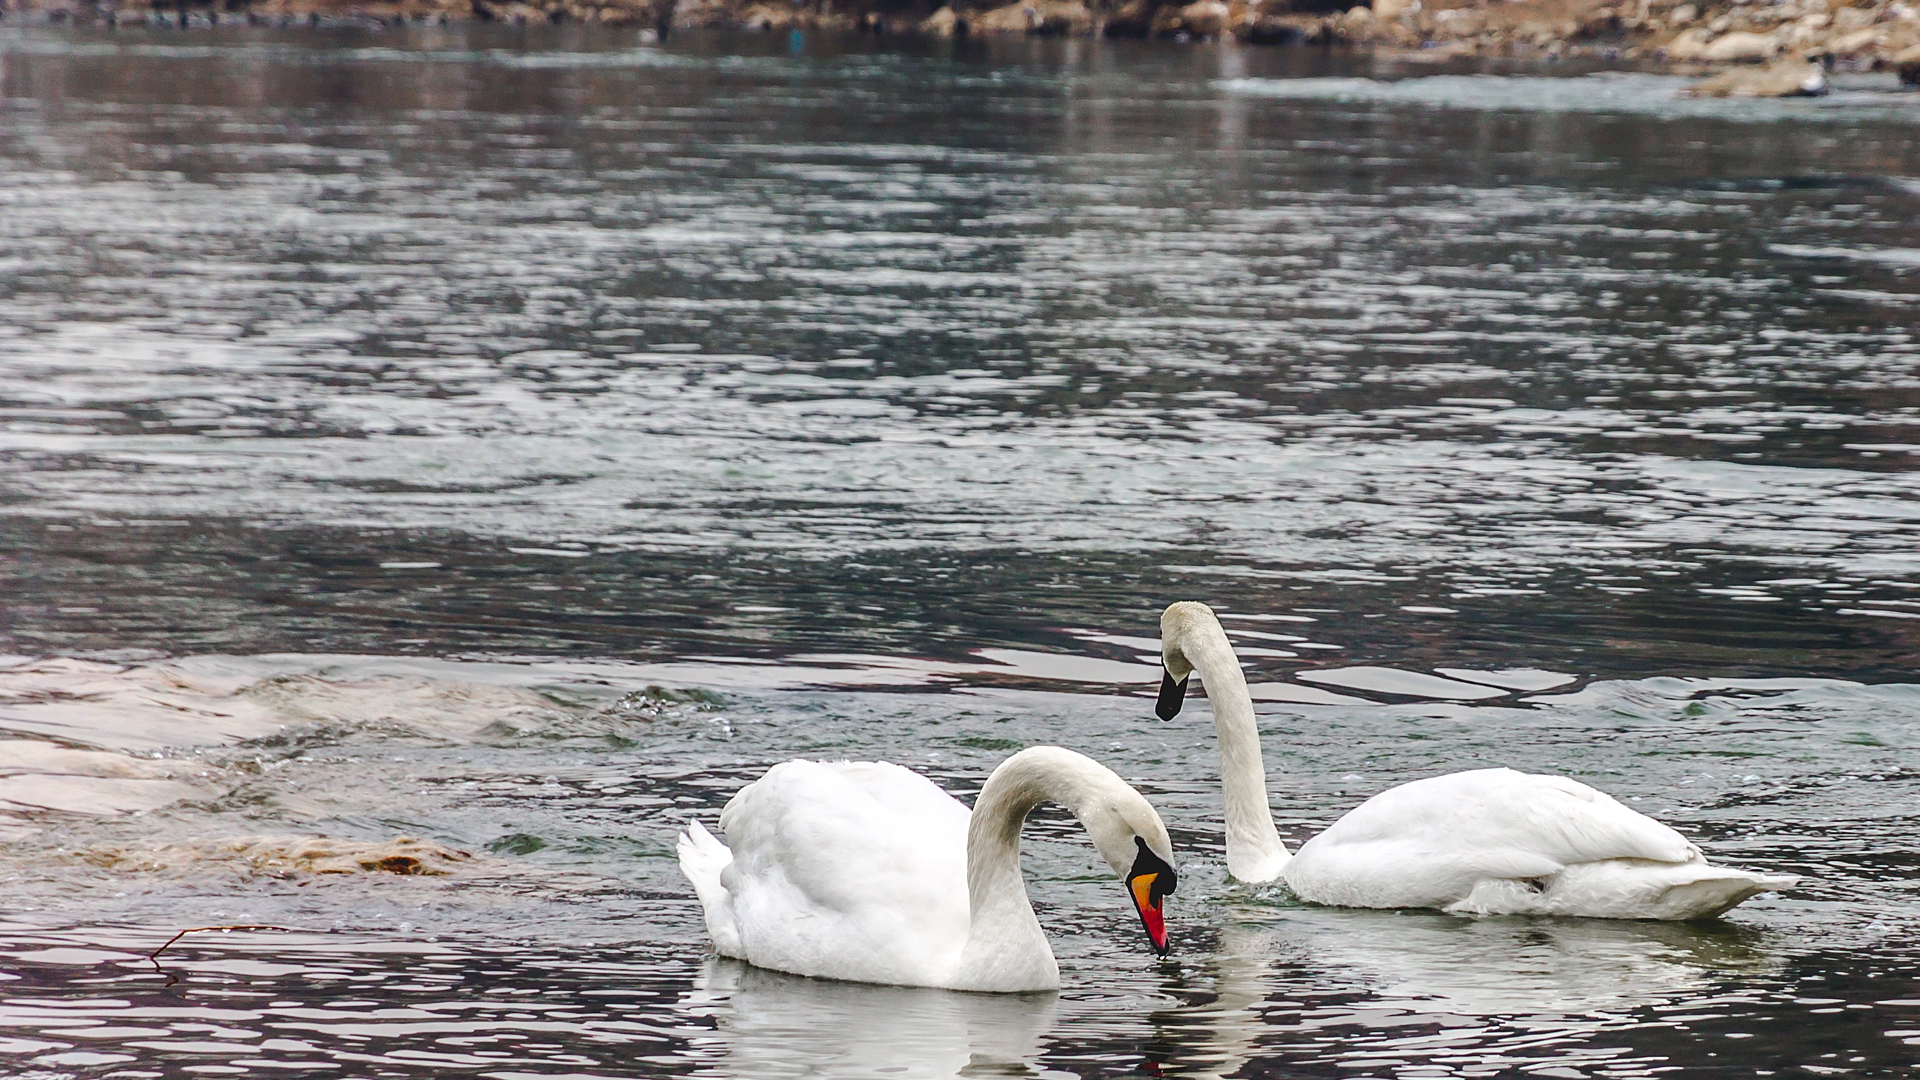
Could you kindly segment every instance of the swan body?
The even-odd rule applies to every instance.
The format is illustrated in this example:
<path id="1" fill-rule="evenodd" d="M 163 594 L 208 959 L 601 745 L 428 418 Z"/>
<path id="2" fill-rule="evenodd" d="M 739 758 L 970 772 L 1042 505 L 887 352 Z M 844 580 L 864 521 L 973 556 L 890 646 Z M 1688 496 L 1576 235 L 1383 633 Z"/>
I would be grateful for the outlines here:
<path id="1" fill-rule="evenodd" d="M 1107 861 L 1124 879 L 1157 950 L 1167 947 L 1160 899 L 1175 886 L 1167 830 L 1149 803 L 1110 770 L 1079 754 L 1056 747 L 1034 747 L 1009 757 L 991 774 L 972 811 L 924 777 L 890 763 L 790 761 L 778 765 L 734 795 L 719 817 L 725 844 L 693 821 L 679 839 L 680 864 L 699 897 L 716 951 L 757 966 L 821 978 L 966 990 L 1017 992 L 1059 989 L 1059 969 L 1026 894 L 1018 862 L 1020 831 L 1028 812 L 1044 800 L 1061 803 L 1077 816 Z"/>
<path id="2" fill-rule="evenodd" d="M 1433 908 L 1469 914 L 1542 914 L 1639 919 L 1687 920 L 1715 917 L 1755 894 L 1793 885 L 1798 878 L 1709 865 L 1699 848 L 1670 828 L 1575 780 L 1502 768 L 1467 771 L 1409 782 L 1373 796 L 1290 854 L 1272 824 L 1253 705 L 1237 657 L 1212 610 L 1200 603 L 1172 604 L 1162 616 L 1163 659 L 1167 670 L 1158 709 L 1164 720 L 1177 713 L 1187 675 L 1199 669 L 1207 687 L 1220 742 L 1229 874 L 1248 883 L 1281 880 L 1301 898 L 1315 903 L 1372 908 Z"/>

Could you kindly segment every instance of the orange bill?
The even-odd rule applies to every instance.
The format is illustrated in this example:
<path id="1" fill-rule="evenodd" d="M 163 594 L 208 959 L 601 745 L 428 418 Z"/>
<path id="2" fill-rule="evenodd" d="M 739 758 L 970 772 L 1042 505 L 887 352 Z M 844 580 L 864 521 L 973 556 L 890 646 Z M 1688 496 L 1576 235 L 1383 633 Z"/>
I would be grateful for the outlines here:
<path id="1" fill-rule="evenodd" d="M 1163 902 L 1156 890 L 1161 875 L 1157 872 L 1139 875 L 1130 879 L 1129 888 L 1144 926 L 1156 952 L 1163 955 L 1169 950 L 1169 941 L 1164 919 Z"/>
<path id="2" fill-rule="evenodd" d="M 1129 892 L 1156 953 L 1164 956 L 1171 945 L 1164 918 L 1163 898 L 1176 890 L 1177 878 L 1173 867 L 1148 848 L 1143 838 L 1135 836 L 1138 858 L 1126 877 Z"/>

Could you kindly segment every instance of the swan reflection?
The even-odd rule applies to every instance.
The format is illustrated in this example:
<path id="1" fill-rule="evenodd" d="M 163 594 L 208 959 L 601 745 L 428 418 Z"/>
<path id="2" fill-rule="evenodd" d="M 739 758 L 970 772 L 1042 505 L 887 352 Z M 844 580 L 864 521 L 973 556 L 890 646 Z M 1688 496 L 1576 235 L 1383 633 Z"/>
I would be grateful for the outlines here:
<path id="1" fill-rule="evenodd" d="M 697 1048 L 704 1042 L 722 1062 L 717 1075 L 746 1078 L 825 1077 L 839 1078 L 880 1077 L 895 1079 L 1034 1075 L 1029 1063 L 1039 1054 L 1039 1040 L 1054 1024 L 1056 994 L 984 994 L 830 981 L 791 976 L 716 957 L 710 960 L 681 1004 L 688 1014 L 713 1017 L 715 1029 L 692 1040 Z"/>
<path id="2" fill-rule="evenodd" d="M 1587 1036 L 1617 1024 L 1622 1013 L 1696 997 L 1733 973 L 1745 978 L 1777 972 L 1783 965 L 1760 932 L 1733 926 L 1586 919 L 1472 918 L 1420 912 L 1270 906 L 1242 902 L 1228 907 L 1216 950 L 1165 989 L 1190 1004 L 1156 1013 L 1152 1020 L 1163 1073 L 1195 1078 L 1234 1077 L 1258 1059 L 1341 1061 L 1389 1050 L 1408 1061 L 1424 1056 L 1415 1033 L 1437 1022 L 1456 1035 L 1469 1027 L 1494 1055 L 1546 1052 L 1571 1058 L 1615 1052 L 1583 1046 Z M 1460 1049 L 1451 1038 L 1440 1038 L 1433 1049 Z"/>
<path id="3" fill-rule="evenodd" d="M 1731 971 L 1749 977 L 1778 969 L 1782 961 L 1765 947 L 1764 933 L 1723 923 L 1684 923 L 1514 916 L 1472 918 L 1424 912 L 1299 908 L 1279 911 L 1280 918 L 1256 933 L 1271 934 L 1277 957 L 1352 981 L 1381 1001 L 1421 1002 L 1425 1008 L 1470 1015 L 1532 1014 L 1589 1015 L 1662 1004 L 1695 994 Z"/>

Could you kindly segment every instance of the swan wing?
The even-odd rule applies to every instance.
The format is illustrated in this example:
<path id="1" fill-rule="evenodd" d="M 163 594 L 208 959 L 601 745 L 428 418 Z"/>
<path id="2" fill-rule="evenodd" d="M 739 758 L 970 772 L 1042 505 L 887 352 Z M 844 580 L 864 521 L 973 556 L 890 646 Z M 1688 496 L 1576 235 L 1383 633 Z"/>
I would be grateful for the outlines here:
<path id="1" fill-rule="evenodd" d="M 1286 871 L 1287 882 L 1303 897 L 1317 902 L 1378 907 L 1445 907 L 1465 898 L 1485 879 L 1533 879 L 1555 874 L 1570 865 L 1606 860 L 1641 860 L 1657 863 L 1686 863 L 1700 858 L 1699 850 L 1674 831 L 1584 784 L 1563 777 L 1526 774 L 1505 768 L 1449 774 L 1404 784 L 1374 796 L 1303 846 Z"/>
<path id="2" fill-rule="evenodd" d="M 966 868 L 967 808 L 924 777 L 888 763 L 790 761 L 777 766 L 733 796 L 719 819 L 733 858 L 720 877 L 729 895 L 744 958 L 757 965 L 807 975 L 872 982 L 935 983 L 956 961 L 965 942 L 969 919 Z"/>

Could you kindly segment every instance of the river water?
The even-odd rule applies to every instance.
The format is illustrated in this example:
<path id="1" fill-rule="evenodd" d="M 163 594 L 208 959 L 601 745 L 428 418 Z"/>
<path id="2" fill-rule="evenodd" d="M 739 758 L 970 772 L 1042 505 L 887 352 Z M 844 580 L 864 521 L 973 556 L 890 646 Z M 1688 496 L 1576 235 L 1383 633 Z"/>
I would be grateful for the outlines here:
<path id="1" fill-rule="evenodd" d="M 1815 102 L 1687 101 L 1665 75 L 1524 67 L 1470 69 L 1288 49 L 677 35 L 666 47 L 587 28 L 94 29 L 0 25 L 0 731 L 0 1059 L 14 1076 L 1488 1076 L 1913 1076 L 1920 1058 L 1920 469 L 1920 97 L 1864 75 Z M 1060 995 L 993 997 L 809 982 L 713 961 L 671 842 L 769 764 L 793 756 L 887 758 L 968 797 L 1009 750 L 1045 741 L 1094 753 L 1156 801 L 1181 852 L 1172 957 L 1156 962 L 1073 822 L 1045 811 L 1028 826 L 1027 875 L 1067 981 Z M 1178 598 L 1220 608 L 1256 686 L 1280 831 L 1295 844 L 1386 785 L 1491 763 L 1577 776 L 1682 829 L 1719 861 L 1807 878 L 1703 926 L 1327 910 L 1224 880 L 1213 742 L 1204 699 L 1170 724 L 1151 718 L 1157 611 Z"/>

